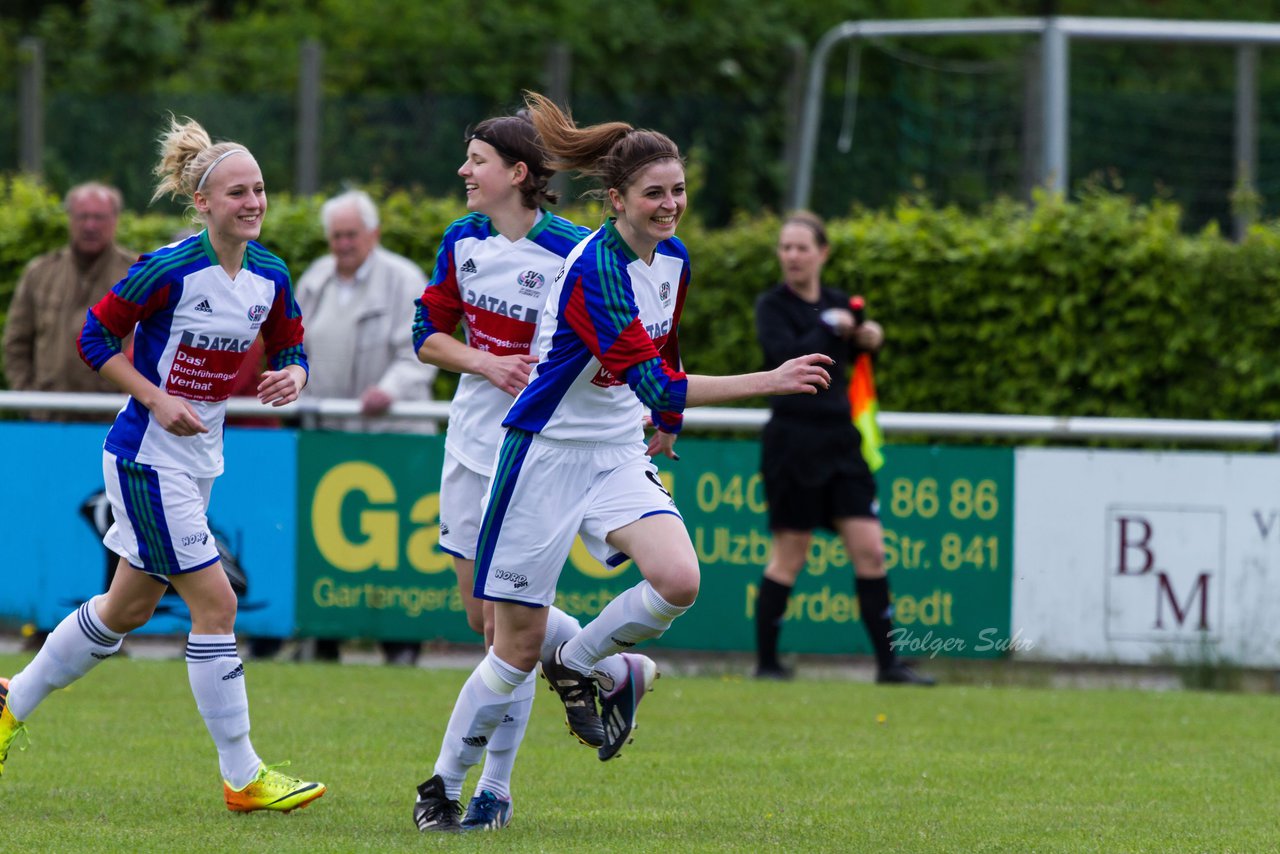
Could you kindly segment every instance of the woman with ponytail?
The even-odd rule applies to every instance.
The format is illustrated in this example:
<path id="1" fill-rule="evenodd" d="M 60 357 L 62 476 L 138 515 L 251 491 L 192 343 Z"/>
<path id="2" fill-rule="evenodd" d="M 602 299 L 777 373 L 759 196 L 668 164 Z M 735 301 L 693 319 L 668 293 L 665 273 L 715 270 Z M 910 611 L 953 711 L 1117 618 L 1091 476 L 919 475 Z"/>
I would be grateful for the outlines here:
<path id="1" fill-rule="evenodd" d="M 620 684 L 598 671 L 601 660 L 659 636 L 694 603 L 699 587 L 699 563 L 683 521 L 649 458 L 661 453 L 674 459 L 684 408 L 764 394 L 812 393 L 829 383 L 826 355 L 807 355 L 789 361 L 772 371 L 722 377 L 685 374 L 679 357 L 677 329 L 690 283 L 689 255 L 674 233 L 687 206 L 683 160 L 675 143 L 663 134 L 616 122 L 581 128 L 548 98 L 529 92 L 525 101 L 552 169 L 598 178 L 609 219 L 570 251 L 545 300 L 533 353 L 538 360 L 503 421 L 506 431 L 493 462 L 494 472 L 476 546 L 474 596 L 495 603 L 493 647 L 464 685 L 450 719 L 435 770 L 444 791 L 420 792 L 414 815 L 423 830 L 458 830 L 456 789 L 511 705 L 514 693 L 538 664 L 565 704 L 576 734 L 600 727 L 599 759 L 610 760 L 631 736 L 635 707 L 649 684 L 640 673 Z M 643 578 L 608 604 L 596 618 L 564 644 L 544 651 L 549 606 L 554 602 L 558 578 L 576 535 L 600 561 L 615 566 L 630 558 Z M 657 431 L 646 442 L 643 429 L 646 411 Z"/>
<path id="2" fill-rule="evenodd" d="M 588 231 L 546 210 L 558 197 L 548 186 L 552 173 L 528 113 L 522 110 L 517 115 L 488 118 L 465 133 L 466 157 L 458 172 L 464 183 L 468 214 L 450 225 L 437 252 L 434 272 L 418 304 L 413 333 L 420 360 L 462 374 L 450 408 L 440 492 L 440 548 L 452 556 L 469 625 L 492 644 L 495 604 L 473 596 L 476 547 L 484 500 L 493 476 L 493 460 L 503 435 L 502 421 L 516 394 L 525 386 L 536 359 L 529 353 L 547 294 L 566 257 Z M 467 748 L 475 760 L 484 752 L 484 768 L 460 824 L 463 829 L 498 829 L 509 824 L 513 811 L 511 778 L 514 761 L 529 720 L 535 687 L 532 673 L 512 694 L 512 703 L 483 748 Z M 635 673 L 642 681 L 656 678 L 656 666 L 646 657 L 624 652 L 598 664 L 605 677 L 621 685 Z M 434 776 L 419 787 L 425 804 L 443 804 L 443 819 L 457 818 L 449 806 L 460 802 L 461 780 L 450 779 L 447 789 L 442 779 Z M 544 645 L 559 645 L 581 630 L 577 620 L 554 606 L 549 607 Z M 597 719 L 594 731 L 577 733 L 585 742 L 600 746 L 603 732 Z M 439 817 L 424 811 L 415 816 L 420 824 L 431 826 Z M 459 326 L 465 331 L 465 342 L 452 337 Z"/>
<path id="3" fill-rule="evenodd" d="M 78 344 L 84 361 L 130 396 L 105 438 L 103 472 L 115 520 L 103 542 L 121 557 L 109 590 L 83 604 L 56 627 L 34 659 L 0 691 L 0 772 L 12 741 L 32 711 L 56 688 L 66 687 L 119 650 L 125 634 L 147 623 L 170 585 L 189 607 L 192 624 L 186 647 L 188 676 L 198 709 L 217 748 L 225 804 L 230 811 L 291 810 L 306 806 L 326 792 L 323 784 L 295 779 L 262 762 L 251 743 L 245 673 L 233 632 L 238 601 L 220 561 L 207 516 L 212 486 L 223 469 L 223 428 L 226 406 L 240 367 L 257 335 L 263 335 L 270 364 L 257 387 L 259 401 L 278 407 L 295 401 L 308 376 L 301 318 L 285 263 L 257 242 L 268 203 L 261 170 L 246 146 L 230 142 L 215 143 L 197 121 L 172 119 L 162 138 L 155 199 L 167 194 L 185 200 L 204 229 L 193 236 L 142 256 L 116 286 L 88 313 Z M 122 352 L 121 339 L 134 332 L 133 362 Z"/>

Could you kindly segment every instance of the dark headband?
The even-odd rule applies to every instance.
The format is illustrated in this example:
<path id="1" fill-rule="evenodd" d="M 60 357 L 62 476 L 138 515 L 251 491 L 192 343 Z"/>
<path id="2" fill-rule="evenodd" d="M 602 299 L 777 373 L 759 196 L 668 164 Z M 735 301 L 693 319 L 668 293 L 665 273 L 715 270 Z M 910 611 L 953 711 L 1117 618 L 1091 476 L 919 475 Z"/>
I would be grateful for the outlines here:
<path id="1" fill-rule="evenodd" d="M 468 143 L 473 140 L 483 141 L 491 146 L 505 159 L 512 162 L 523 162 L 532 173 L 540 175 L 547 175 L 552 174 L 549 170 L 539 164 L 532 163 L 525 157 L 513 151 L 496 140 L 488 133 L 472 131 L 468 131 L 464 140 Z"/>

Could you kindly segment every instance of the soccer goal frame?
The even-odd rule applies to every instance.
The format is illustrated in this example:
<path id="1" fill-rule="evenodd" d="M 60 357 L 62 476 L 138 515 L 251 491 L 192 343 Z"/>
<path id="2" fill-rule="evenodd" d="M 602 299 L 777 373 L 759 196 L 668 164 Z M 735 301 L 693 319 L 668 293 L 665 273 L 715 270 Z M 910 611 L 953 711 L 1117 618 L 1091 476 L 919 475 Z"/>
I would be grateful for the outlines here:
<path id="1" fill-rule="evenodd" d="M 1234 144 L 1236 187 L 1247 190 L 1254 188 L 1257 162 L 1257 66 L 1259 46 L 1280 44 L 1280 24 L 1061 16 L 972 19 L 949 19 L 846 21 L 827 31 L 817 42 L 810 63 L 801 116 L 796 169 L 788 205 L 793 209 L 809 207 L 827 67 L 832 50 L 841 42 L 890 36 L 1027 35 L 1040 37 L 1041 113 L 1041 146 L 1038 182 L 1054 192 L 1069 188 L 1068 158 L 1069 74 L 1071 40 L 1180 42 L 1231 45 L 1237 50 Z M 1238 214 L 1235 229 L 1238 237 L 1249 224 Z"/>

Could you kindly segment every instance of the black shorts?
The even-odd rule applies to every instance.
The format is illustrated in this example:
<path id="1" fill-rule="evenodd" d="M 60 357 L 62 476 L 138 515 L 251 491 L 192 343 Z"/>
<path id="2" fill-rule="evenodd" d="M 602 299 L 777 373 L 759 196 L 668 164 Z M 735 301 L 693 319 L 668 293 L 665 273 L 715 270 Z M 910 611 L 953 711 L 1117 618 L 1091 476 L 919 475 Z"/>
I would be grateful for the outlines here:
<path id="1" fill-rule="evenodd" d="M 798 422 L 792 419 L 773 419 L 766 425 L 762 438 L 762 472 L 771 530 L 809 530 L 824 528 L 834 531 L 835 520 L 845 518 L 878 518 L 876 482 L 861 456 L 859 435 L 849 423 Z"/>
<path id="2" fill-rule="evenodd" d="M 845 518 L 878 518 L 878 505 L 875 480 L 872 476 L 838 473 L 818 486 L 802 484 L 784 476 L 764 479 L 764 486 L 768 507 L 769 529 L 806 531 L 821 528 L 835 531 L 835 520 Z"/>

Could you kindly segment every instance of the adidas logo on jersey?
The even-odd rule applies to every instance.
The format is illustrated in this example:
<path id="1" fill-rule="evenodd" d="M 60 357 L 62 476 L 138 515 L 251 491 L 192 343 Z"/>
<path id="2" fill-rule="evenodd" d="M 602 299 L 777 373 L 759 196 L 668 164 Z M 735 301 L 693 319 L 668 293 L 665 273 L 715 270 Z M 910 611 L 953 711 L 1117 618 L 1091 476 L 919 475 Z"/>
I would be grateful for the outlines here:
<path id="1" fill-rule="evenodd" d="M 459 273 L 475 273 L 479 270 L 473 259 L 467 258 L 459 269 Z"/>
<path id="2" fill-rule="evenodd" d="M 195 306 L 195 311 L 206 313 L 213 313 L 213 311 L 208 300 L 204 299 Z"/>

